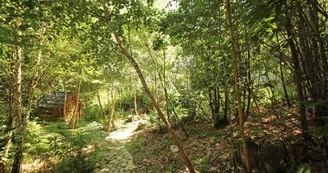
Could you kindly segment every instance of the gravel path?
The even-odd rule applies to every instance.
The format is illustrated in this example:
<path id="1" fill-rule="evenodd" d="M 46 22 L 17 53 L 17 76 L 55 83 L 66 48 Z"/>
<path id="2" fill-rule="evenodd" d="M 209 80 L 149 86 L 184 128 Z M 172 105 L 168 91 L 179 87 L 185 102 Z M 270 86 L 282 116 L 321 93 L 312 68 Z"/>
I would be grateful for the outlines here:
<path id="1" fill-rule="evenodd" d="M 126 140 L 132 135 L 134 130 L 137 129 L 139 123 L 144 123 L 142 122 L 146 120 L 141 120 L 129 123 L 128 123 L 120 128 L 120 130 L 114 131 L 104 139 L 110 143 L 110 147 L 106 148 L 105 150 L 101 151 L 100 157 L 101 159 L 96 165 L 95 169 L 93 173 L 134 173 L 136 169 L 136 167 L 133 162 L 133 158 L 132 156 L 124 147 Z"/>

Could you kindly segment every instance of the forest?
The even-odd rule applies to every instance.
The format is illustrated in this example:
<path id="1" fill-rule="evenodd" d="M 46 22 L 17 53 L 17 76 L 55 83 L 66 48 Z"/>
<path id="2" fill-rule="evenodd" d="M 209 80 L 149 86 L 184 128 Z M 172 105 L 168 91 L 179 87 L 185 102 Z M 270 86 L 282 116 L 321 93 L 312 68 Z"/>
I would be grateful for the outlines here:
<path id="1" fill-rule="evenodd" d="M 323 173 L 328 172 L 328 57 L 328 0 L 0 0 L 0 173 L 44 173 L 138 173 L 159 172 L 190 173 L 214 172 L 231 173 Z"/>

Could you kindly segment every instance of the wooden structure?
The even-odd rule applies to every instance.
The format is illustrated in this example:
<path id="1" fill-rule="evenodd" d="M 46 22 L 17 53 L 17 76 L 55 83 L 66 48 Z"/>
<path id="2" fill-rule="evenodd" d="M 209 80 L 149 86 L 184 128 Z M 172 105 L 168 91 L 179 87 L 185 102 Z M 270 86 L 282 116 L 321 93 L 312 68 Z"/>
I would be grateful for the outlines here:
<path id="1" fill-rule="evenodd" d="M 58 118 L 63 117 L 64 119 L 67 124 L 71 124 L 72 122 L 70 121 L 74 121 L 73 124 L 81 117 L 82 102 L 79 100 L 77 101 L 78 97 L 77 95 L 71 92 L 66 93 L 66 95 L 63 91 L 58 93 L 54 93 L 46 94 L 38 104 L 38 111 L 41 116 L 51 118 Z"/>

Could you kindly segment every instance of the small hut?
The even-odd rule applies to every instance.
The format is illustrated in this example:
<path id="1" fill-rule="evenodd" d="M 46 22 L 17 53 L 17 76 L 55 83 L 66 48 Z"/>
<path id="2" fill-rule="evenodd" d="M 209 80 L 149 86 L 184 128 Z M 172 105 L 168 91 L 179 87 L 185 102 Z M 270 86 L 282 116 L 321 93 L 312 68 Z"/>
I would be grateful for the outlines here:
<path id="1" fill-rule="evenodd" d="M 77 102 L 78 97 L 77 95 L 71 92 L 67 92 L 66 95 L 63 91 L 58 93 L 50 93 L 45 95 L 39 103 L 38 101 L 38 109 L 41 116 L 45 117 L 54 118 L 58 118 L 63 117 L 64 119 L 67 124 L 71 124 L 72 122 L 70 121 L 74 121 L 73 126 L 77 122 L 75 121 L 81 117 L 81 113 L 82 103 L 79 99 Z"/>

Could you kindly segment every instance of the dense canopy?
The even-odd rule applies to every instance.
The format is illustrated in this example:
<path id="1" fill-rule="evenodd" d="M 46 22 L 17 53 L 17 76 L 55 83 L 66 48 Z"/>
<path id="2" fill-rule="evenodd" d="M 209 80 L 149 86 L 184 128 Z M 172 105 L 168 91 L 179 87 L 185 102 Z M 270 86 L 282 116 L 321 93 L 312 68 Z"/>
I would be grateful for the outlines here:
<path id="1" fill-rule="evenodd" d="M 157 0 L 64 0 L 60 1 L 46 0 L 0 0 L 0 172 L 193 172 L 327 172 L 328 146 L 327 142 L 328 126 L 328 0 Z M 44 106 L 49 99 L 54 107 Z"/>

